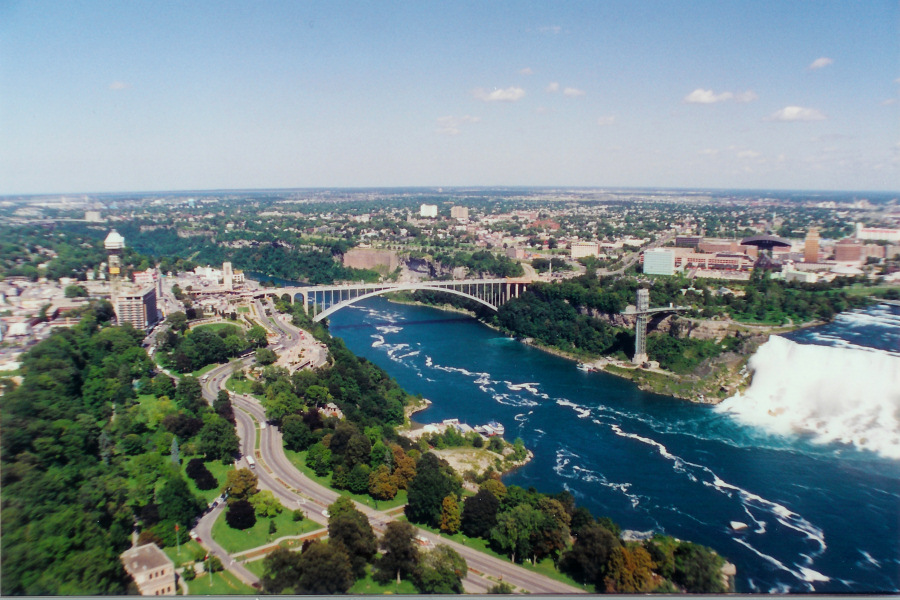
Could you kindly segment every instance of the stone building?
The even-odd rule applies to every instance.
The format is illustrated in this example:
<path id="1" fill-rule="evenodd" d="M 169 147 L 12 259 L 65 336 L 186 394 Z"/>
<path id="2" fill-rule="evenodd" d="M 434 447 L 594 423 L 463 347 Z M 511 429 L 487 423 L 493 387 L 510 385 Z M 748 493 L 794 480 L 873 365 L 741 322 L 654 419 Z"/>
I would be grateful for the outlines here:
<path id="1" fill-rule="evenodd" d="M 175 595 L 177 587 L 174 563 L 160 548 L 152 543 L 130 548 L 120 556 L 125 569 L 135 582 L 141 595 Z"/>

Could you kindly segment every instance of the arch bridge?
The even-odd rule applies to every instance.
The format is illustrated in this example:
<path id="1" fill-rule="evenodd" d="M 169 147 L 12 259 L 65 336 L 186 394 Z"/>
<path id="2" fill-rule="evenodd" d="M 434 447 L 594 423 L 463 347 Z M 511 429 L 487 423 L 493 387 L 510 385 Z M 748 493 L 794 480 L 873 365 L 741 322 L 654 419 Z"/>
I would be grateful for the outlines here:
<path id="1" fill-rule="evenodd" d="M 254 293 L 254 297 L 290 295 L 292 302 L 300 295 L 306 314 L 314 314 L 313 321 L 317 322 L 322 320 L 341 309 L 366 299 L 398 291 L 421 291 L 428 290 L 448 293 L 475 301 L 495 311 L 510 299 L 520 295 L 532 281 L 524 278 L 490 279 L 438 281 L 428 281 L 413 283 L 347 284 L 324 286 L 269 288 Z"/>

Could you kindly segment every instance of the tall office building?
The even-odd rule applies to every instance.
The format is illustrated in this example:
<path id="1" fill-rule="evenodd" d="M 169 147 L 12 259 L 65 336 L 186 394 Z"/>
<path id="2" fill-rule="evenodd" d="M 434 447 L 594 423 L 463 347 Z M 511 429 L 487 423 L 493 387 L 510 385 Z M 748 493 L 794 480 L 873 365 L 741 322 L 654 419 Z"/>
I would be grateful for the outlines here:
<path id="1" fill-rule="evenodd" d="M 468 207 L 460 206 L 453 206 L 451 209 L 451 218 L 459 220 L 467 220 L 469 217 L 469 211 Z"/>
<path id="2" fill-rule="evenodd" d="M 819 257 L 819 247 L 820 237 L 817 228 L 810 228 L 805 239 L 804 254 L 804 262 L 809 263 L 818 263 Z"/>
<path id="3" fill-rule="evenodd" d="M 126 291 L 117 294 L 115 298 L 115 308 L 118 324 L 130 323 L 137 329 L 146 331 L 156 323 L 158 319 L 157 300 L 156 289 L 154 285 L 149 285 L 138 290 Z"/>
<path id="4" fill-rule="evenodd" d="M 438 209 L 437 205 L 425 204 L 420 205 L 420 217 L 427 218 L 436 218 L 438 213 Z"/>

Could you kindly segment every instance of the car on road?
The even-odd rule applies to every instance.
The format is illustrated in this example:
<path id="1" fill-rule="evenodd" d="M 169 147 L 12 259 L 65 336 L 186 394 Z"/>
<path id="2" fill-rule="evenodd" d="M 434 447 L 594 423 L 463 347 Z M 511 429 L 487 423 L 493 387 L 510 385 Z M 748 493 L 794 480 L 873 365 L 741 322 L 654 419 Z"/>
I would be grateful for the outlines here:
<path id="1" fill-rule="evenodd" d="M 328 510 L 327 509 L 323 509 L 321 513 L 324 517 L 329 518 L 330 518 L 330 514 Z"/>

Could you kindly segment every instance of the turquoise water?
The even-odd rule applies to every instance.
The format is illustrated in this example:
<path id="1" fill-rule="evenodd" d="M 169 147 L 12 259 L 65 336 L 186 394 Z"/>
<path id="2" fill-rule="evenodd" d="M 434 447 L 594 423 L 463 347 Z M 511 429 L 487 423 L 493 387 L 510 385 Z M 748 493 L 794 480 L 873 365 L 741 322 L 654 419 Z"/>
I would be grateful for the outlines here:
<path id="1" fill-rule="evenodd" d="M 738 566 L 737 588 L 742 592 L 891 592 L 900 589 L 900 462 L 847 444 L 823 444 L 801 432 L 775 434 L 756 426 L 744 425 L 728 412 L 639 391 L 632 383 L 606 374 L 578 372 L 573 363 L 502 336 L 469 317 L 418 306 L 398 305 L 379 298 L 335 313 L 331 320 L 331 334 L 343 338 L 351 350 L 385 368 L 406 389 L 430 399 L 434 404 L 416 419 L 426 423 L 454 417 L 475 426 L 496 419 L 505 425 L 508 439 L 520 437 L 535 454 L 534 461 L 505 477 L 504 482 L 551 492 L 567 489 L 596 514 L 610 516 L 625 529 L 641 532 L 659 531 L 713 547 Z M 730 520 L 749 525 L 741 534 L 731 530 Z"/>

